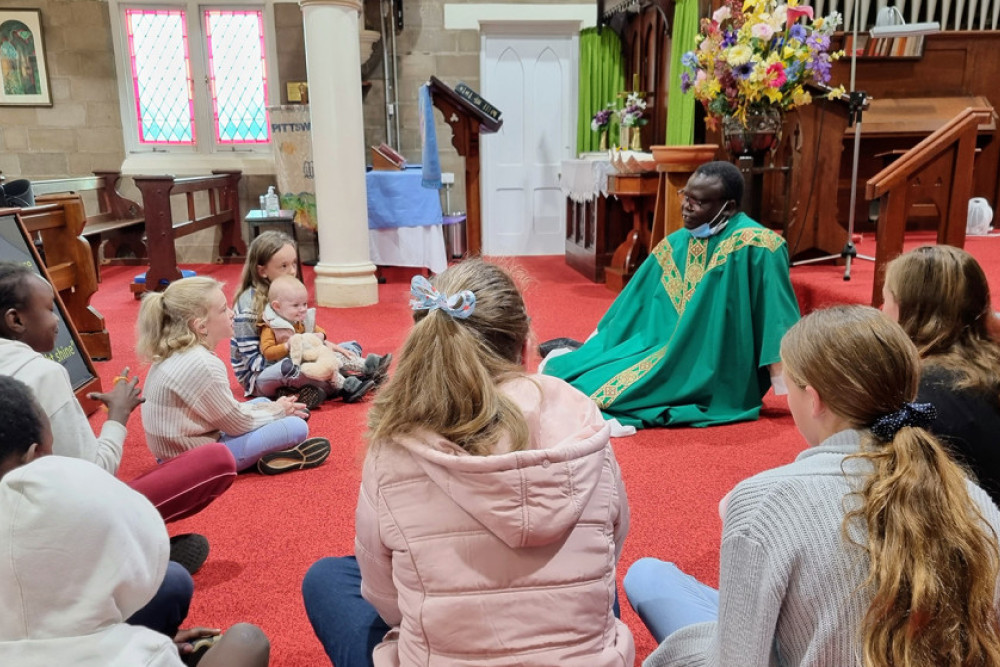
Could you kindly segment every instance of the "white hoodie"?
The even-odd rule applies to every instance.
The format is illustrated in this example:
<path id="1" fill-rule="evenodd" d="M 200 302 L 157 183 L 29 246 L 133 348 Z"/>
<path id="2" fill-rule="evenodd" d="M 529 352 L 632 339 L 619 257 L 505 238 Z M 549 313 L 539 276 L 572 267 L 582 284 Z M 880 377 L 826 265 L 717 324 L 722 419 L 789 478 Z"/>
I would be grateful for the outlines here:
<path id="1" fill-rule="evenodd" d="M 146 628 L 128 625 L 123 621 L 150 601 L 164 578 L 169 555 L 169 541 L 161 516 L 147 499 L 95 465 L 76 459 L 49 455 L 10 472 L 0 480 L 0 610 L 0 666 L 36 667 L 183 667 L 172 639 Z"/>
<path id="2" fill-rule="evenodd" d="M 21 342 L 0 337 L 0 374 L 18 379 L 30 387 L 39 403 L 48 416 L 52 426 L 54 454 L 81 459 L 94 463 L 112 474 L 116 474 L 122 455 L 122 449 L 126 434 L 126 426 L 111 420 L 104 421 L 100 437 L 96 437 L 73 391 L 68 372 L 58 363 L 47 358 Z"/>

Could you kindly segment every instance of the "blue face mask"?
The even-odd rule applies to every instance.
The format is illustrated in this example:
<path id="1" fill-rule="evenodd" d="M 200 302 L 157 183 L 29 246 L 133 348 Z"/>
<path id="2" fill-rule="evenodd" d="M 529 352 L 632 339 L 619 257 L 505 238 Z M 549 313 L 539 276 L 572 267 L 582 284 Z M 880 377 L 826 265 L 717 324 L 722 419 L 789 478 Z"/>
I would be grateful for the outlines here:
<path id="1" fill-rule="evenodd" d="M 723 230 L 728 222 L 728 217 L 724 218 L 720 221 L 719 219 L 724 213 L 727 207 L 725 204 L 712 220 L 697 227 L 689 230 L 690 234 L 695 238 L 702 239 L 708 238 Z"/>

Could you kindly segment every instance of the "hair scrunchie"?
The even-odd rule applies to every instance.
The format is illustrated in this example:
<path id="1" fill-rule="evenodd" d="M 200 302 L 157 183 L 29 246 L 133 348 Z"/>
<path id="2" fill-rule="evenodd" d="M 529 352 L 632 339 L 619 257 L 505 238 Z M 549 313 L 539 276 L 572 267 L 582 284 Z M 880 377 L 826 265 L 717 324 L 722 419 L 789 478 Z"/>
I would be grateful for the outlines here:
<path id="1" fill-rule="evenodd" d="M 909 426 L 927 428 L 937 416 L 937 411 L 932 403 L 923 403 L 907 402 L 899 410 L 879 418 L 869 427 L 875 437 L 884 442 L 890 442 L 902 427 Z"/>
<path id="2" fill-rule="evenodd" d="M 411 285 L 411 296 L 410 305 L 413 310 L 432 310 L 439 309 L 456 319 L 466 319 L 472 315 L 475 309 L 476 298 L 472 290 L 464 290 L 454 295 L 449 296 L 436 290 L 425 277 L 417 275 L 412 278 Z"/>

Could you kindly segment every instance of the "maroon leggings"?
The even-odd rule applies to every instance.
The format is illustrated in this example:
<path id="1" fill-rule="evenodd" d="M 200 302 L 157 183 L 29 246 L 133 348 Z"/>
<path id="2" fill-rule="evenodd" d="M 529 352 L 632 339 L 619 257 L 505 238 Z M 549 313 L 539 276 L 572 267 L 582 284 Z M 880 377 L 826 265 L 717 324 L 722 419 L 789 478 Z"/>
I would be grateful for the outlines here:
<path id="1" fill-rule="evenodd" d="M 193 449 L 160 463 L 154 468 L 127 483 L 132 488 L 145 496 L 156 508 L 167 523 L 188 517 L 202 510 L 230 487 L 236 478 L 236 463 L 230 449 L 222 443 L 210 443 Z"/>

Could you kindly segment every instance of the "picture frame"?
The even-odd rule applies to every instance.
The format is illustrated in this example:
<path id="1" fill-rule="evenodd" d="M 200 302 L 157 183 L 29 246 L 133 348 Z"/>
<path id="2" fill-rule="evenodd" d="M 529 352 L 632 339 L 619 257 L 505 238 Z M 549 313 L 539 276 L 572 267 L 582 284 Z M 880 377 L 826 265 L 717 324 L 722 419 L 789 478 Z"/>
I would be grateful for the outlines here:
<path id="1" fill-rule="evenodd" d="M 52 106 L 51 92 L 42 30 L 41 9 L 0 8 L 0 106 Z"/>

